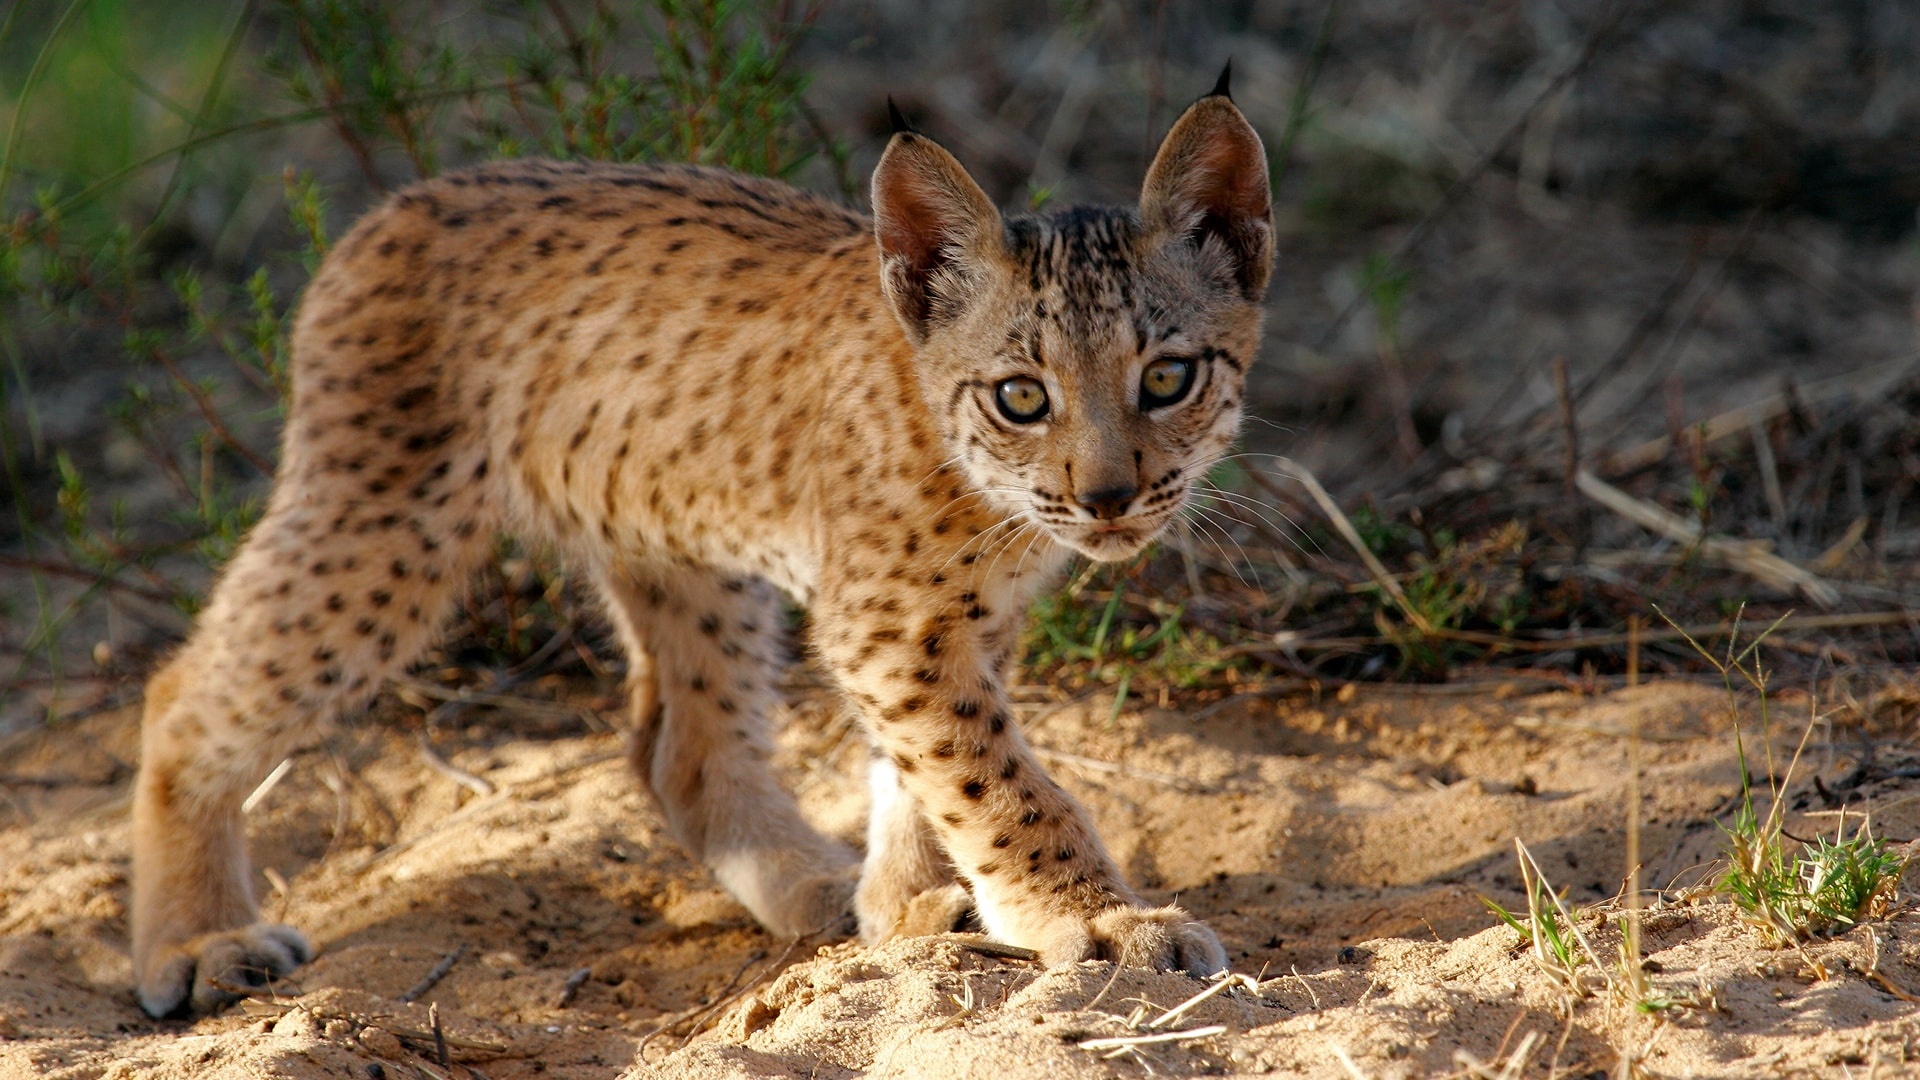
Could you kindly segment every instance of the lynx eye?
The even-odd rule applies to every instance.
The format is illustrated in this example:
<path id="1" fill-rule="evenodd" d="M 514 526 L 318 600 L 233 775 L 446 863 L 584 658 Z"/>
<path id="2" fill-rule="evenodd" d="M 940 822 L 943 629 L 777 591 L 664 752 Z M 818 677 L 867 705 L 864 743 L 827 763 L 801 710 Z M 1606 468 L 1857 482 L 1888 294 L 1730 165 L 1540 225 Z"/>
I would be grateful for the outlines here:
<path id="1" fill-rule="evenodd" d="M 1146 366 L 1142 374 L 1140 388 L 1140 407 L 1144 411 L 1171 405 L 1183 399 L 1189 392 L 1194 382 L 1195 364 L 1190 358 L 1159 358 Z"/>
<path id="2" fill-rule="evenodd" d="M 1046 390 L 1038 379 L 1022 376 L 1002 380 L 996 387 L 995 398 L 998 409 L 1007 419 L 1015 423 L 1024 424 L 1035 422 L 1047 416 L 1049 404 Z"/>

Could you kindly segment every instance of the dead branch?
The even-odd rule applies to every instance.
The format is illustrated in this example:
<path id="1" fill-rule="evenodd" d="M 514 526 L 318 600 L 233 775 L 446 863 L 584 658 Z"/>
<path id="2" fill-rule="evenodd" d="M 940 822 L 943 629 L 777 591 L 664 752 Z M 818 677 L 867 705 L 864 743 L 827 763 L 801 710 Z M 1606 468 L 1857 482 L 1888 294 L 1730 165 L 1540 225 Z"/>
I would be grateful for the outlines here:
<path id="1" fill-rule="evenodd" d="M 1830 607 L 1839 601 L 1838 590 L 1812 573 L 1765 550 L 1765 544 L 1706 534 L 1698 523 L 1679 516 L 1651 502 L 1634 497 L 1581 468 L 1574 479 L 1581 492 L 1606 509 L 1653 532 L 1692 547 L 1704 557 L 1723 564 L 1780 591 L 1799 594 L 1822 607 Z"/>

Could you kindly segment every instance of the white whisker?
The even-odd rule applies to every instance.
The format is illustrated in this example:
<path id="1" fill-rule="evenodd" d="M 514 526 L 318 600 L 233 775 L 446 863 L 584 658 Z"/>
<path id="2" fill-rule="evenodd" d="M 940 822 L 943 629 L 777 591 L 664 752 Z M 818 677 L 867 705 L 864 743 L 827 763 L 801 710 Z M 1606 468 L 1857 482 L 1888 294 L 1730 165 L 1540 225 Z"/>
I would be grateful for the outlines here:
<path id="1" fill-rule="evenodd" d="M 984 556 L 991 545 L 986 542 L 999 530 L 1012 526 L 1024 527 L 1026 520 L 1024 515 L 1016 514 L 1003 518 L 969 539 L 954 550 L 942 564 L 934 570 L 936 574 L 944 573 L 955 559 L 961 558 L 969 548 L 977 543 L 984 544 L 980 554 Z M 1017 527 L 1014 532 L 1019 532 Z"/>
<path id="2" fill-rule="evenodd" d="M 1282 510 L 1243 494 L 1209 485 L 1195 492 L 1195 498 L 1217 499 L 1228 508 L 1246 511 L 1254 516 L 1278 538 L 1289 544 L 1304 555 L 1312 554 L 1291 534 L 1296 533 L 1304 534 L 1304 530 Z M 1284 527 L 1269 517 L 1269 513 L 1276 515 L 1286 523 Z"/>
<path id="3" fill-rule="evenodd" d="M 1211 519 L 1214 512 L 1194 503 L 1191 508 L 1198 514 L 1207 516 L 1203 518 L 1188 518 L 1190 522 L 1207 525 L 1235 548 L 1240 553 L 1237 561 L 1230 557 L 1222 546 L 1216 545 L 1223 559 L 1243 584 L 1250 588 L 1257 587 L 1247 580 L 1240 567 L 1251 562 L 1244 549 L 1222 525 Z"/>
<path id="4" fill-rule="evenodd" d="M 1034 545 L 1045 534 L 1037 530 L 1034 538 L 1030 540 L 1017 563 L 1011 578 L 1016 581 L 1020 578 L 1026 559 L 1031 553 Z"/>
<path id="5" fill-rule="evenodd" d="M 995 568 L 1000 560 L 1022 536 L 1027 534 L 1028 530 L 1033 530 L 1036 536 L 1044 533 L 1044 528 L 1032 522 L 1023 520 L 1019 528 L 1009 533 L 996 545 L 983 566 L 975 565 L 973 580 L 990 579 Z M 1029 538 L 1030 547 L 1034 538 Z"/>

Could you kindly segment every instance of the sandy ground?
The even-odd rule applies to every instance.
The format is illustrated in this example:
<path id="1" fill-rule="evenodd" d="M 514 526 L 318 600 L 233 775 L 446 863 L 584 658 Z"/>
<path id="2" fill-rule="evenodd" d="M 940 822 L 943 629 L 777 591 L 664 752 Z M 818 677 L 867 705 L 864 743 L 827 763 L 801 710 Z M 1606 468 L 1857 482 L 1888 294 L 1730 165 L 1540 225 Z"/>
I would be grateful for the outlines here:
<path id="1" fill-rule="evenodd" d="M 126 947 L 127 793 L 137 722 L 123 711 L 10 740 L 0 765 L 0 1076 L 105 1077 L 1125 1077 L 1158 1074 L 1608 1076 L 1630 1059 L 1646 1074 L 1680 1076 L 1896 1076 L 1920 1071 L 1920 988 L 1920 914 L 1911 909 L 1798 952 L 1766 950 L 1726 903 L 1683 888 L 1706 877 L 1737 788 L 1729 712 L 1717 689 L 1669 683 L 1588 695 L 1523 683 L 1474 690 L 1367 688 L 1337 696 L 1246 694 L 1217 706 L 1086 700 L 1026 706 L 1027 724 L 1059 777 L 1089 806 L 1120 861 L 1153 900 L 1178 899 L 1218 929 L 1243 980 L 1180 1014 L 1164 1016 L 1208 984 L 1094 962 L 1056 970 L 983 952 L 965 935 L 897 941 L 872 951 L 845 941 L 772 939 L 661 834 L 659 818 L 624 769 L 617 735 L 552 709 L 480 712 L 434 734 L 438 752 L 494 789 L 479 795 L 432 766 L 417 748 L 418 713 L 395 701 L 301 758 L 251 817 L 269 914 L 309 930 L 321 953 L 278 994 L 193 1023 L 149 1021 L 133 1004 Z M 1594 905 L 1620 889 L 1628 726 L 1644 730 L 1646 870 L 1668 897 L 1646 921 L 1653 984 L 1698 1003 L 1649 1017 L 1601 992 L 1577 1001 L 1541 972 L 1478 898 L 1520 904 L 1513 838 L 1523 839 L 1571 902 Z M 827 829 L 856 838 L 864 811 L 858 738 L 818 692 L 794 708 L 782 755 L 809 813 Z M 1920 835 L 1920 780 L 1869 782 L 1852 793 L 1888 838 Z M 1802 777 L 1843 775 L 1852 733 L 1818 727 Z M 1879 764 L 1915 773 L 1911 720 L 1881 736 Z M 1794 801 L 1793 832 L 1831 831 L 1837 819 L 1812 789 Z M 1619 937 L 1603 912 L 1580 919 L 1599 954 L 1612 957 Z M 453 965 L 412 1003 L 402 998 L 448 955 Z M 1090 1039 L 1175 1036 L 1105 1052 Z M 1777 697 L 1779 714 L 1806 716 L 1807 698 Z"/>

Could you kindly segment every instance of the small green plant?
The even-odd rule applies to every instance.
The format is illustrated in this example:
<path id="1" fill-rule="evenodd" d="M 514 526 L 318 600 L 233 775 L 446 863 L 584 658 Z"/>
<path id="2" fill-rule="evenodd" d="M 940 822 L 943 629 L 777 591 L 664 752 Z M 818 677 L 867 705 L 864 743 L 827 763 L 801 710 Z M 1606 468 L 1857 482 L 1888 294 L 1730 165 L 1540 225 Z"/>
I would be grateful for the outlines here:
<path id="1" fill-rule="evenodd" d="M 1386 555 L 1393 549 L 1408 544 L 1417 533 L 1407 526 L 1386 520 L 1371 503 L 1362 505 L 1350 515 L 1351 522 L 1367 548 L 1375 555 Z"/>
<path id="2" fill-rule="evenodd" d="M 1846 835 L 1844 821 L 1834 839 L 1819 838 L 1810 846 L 1786 838 L 1778 801 L 1764 819 L 1757 817 L 1748 798 L 1737 814 L 1733 825 L 1726 827 L 1729 867 L 1716 883 L 1773 946 L 1783 947 L 1820 933 L 1845 930 L 1863 919 L 1885 916 L 1897 897 L 1897 887 L 1906 859 L 1889 849 L 1885 841 L 1872 836 L 1865 822 L 1851 835 Z"/>
<path id="3" fill-rule="evenodd" d="M 1225 651 L 1218 638 L 1185 622 L 1183 606 L 1141 596 L 1128 596 L 1125 572 L 1090 566 L 1060 590 L 1040 597 L 1033 605 L 1024 640 L 1028 666 L 1038 670 L 1077 669 L 1087 680 L 1118 685 L 1122 701 L 1137 672 L 1148 672 L 1183 690 L 1201 685 L 1245 663 L 1241 658 Z M 1091 594 L 1096 577 L 1108 577 L 1109 592 L 1103 598 Z M 1146 610 L 1146 620 L 1129 618 L 1128 607 Z"/>
<path id="4" fill-rule="evenodd" d="M 1907 863 L 1905 857 L 1888 849 L 1887 841 L 1872 836 L 1865 820 L 1852 837 L 1845 834 L 1844 820 L 1833 841 L 1818 837 L 1810 852 L 1804 848 L 1798 861 L 1804 888 L 1809 900 L 1809 914 L 1816 927 L 1850 927 L 1865 918 L 1886 917 L 1898 898 L 1898 883 Z"/>
<path id="5" fill-rule="evenodd" d="M 1375 619 L 1382 634 L 1400 653 L 1401 673 L 1443 679 L 1454 661 L 1466 648 L 1486 646 L 1485 637 L 1459 633 L 1470 626 L 1487 627 L 1509 634 L 1527 609 L 1526 591 L 1513 564 L 1528 540 L 1525 528 L 1510 521 L 1484 536 L 1464 543 L 1446 530 L 1435 530 L 1428 540 L 1434 555 L 1413 555 L 1414 570 L 1403 581 L 1401 598 L 1382 597 L 1382 606 Z"/>
<path id="6" fill-rule="evenodd" d="M 1646 966 L 1638 954 L 1638 935 L 1632 928 L 1629 915 L 1621 915 L 1616 924 L 1621 936 L 1615 965 L 1620 977 L 1613 981 L 1616 997 L 1641 1015 L 1658 1017 L 1678 1009 L 1712 1009 L 1717 1007 L 1712 988 L 1705 984 L 1691 990 L 1656 986 L 1648 979 Z"/>
<path id="7" fill-rule="evenodd" d="M 1652 985 L 1637 952 L 1637 935 L 1631 931 L 1627 916 L 1617 920 L 1621 936 L 1614 965 L 1606 966 L 1579 927 L 1580 911 L 1569 907 L 1551 888 L 1529 849 L 1516 837 L 1515 843 L 1528 910 L 1523 916 L 1482 895 L 1481 900 L 1500 921 L 1515 931 L 1538 967 L 1567 992 L 1567 1005 L 1605 988 L 1613 1000 L 1624 1003 L 1640 1014 L 1656 1017 L 1679 1008 L 1711 1008 L 1715 1004 L 1710 987 L 1686 991 Z"/>
<path id="8" fill-rule="evenodd" d="M 343 185 L 330 194 L 344 203 L 472 159 L 537 154 L 574 158 L 693 161 L 782 176 L 822 152 L 847 186 L 845 150 L 828 138 L 800 99 L 806 80 L 791 59 L 820 6 L 756 0 L 615 0 L 585 5 L 521 3 L 443 18 L 376 0 L 278 0 L 273 20 L 278 40 L 261 50 L 254 5 L 147 5 L 61 0 L 57 20 L 0 20 L 0 37 L 44 26 L 35 48 L 0 50 L 7 119 L 0 144 L 0 491 L 20 540 L 13 564 L 32 577 L 31 607 L 0 615 L 0 708 L 30 683 L 51 685 L 55 702 L 77 672 L 72 630 L 117 597 L 192 612 L 211 569 L 226 559 L 259 512 L 274 458 L 269 449 L 289 389 L 287 344 L 292 298 L 328 250 L 328 194 L 295 162 L 283 170 L 287 227 L 260 230 L 253 190 L 261 160 L 302 152 L 311 141 L 269 142 L 276 132 L 304 125 L 324 128 L 359 169 L 367 193 Z M 42 436 L 34 374 L 49 356 L 80 358 L 125 390 L 106 410 L 115 427 L 97 446 L 53 446 Z M 119 493 L 145 485 L 171 489 L 171 515 L 125 513 Z M 180 628 L 159 622 L 133 656 Z M 505 618 L 511 646 L 523 621 L 517 608 Z M 142 52 L 138 43 L 165 38 L 170 49 Z"/>
<path id="9" fill-rule="evenodd" d="M 1724 655 L 1709 651 L 1656 607 L 1656 611 L 1722 676 L 1735 734 L 1736 755 L 1741 779 L 1740 799 L 1732 824 L 1724 826 L 1728 869 L 1715 881 L 1717 891 L 1729 897 L 1772 947 L 1796 947 L 1813 972 L 1824 979 L 1828 972 L 1801 944 L 1818 933 L 1844 930 L 1863 919 L 1883 916 L 1893 905 L 1906 860 L 1874 836 L 1865 821 L 1849 835 L 1844 816 L 1832 841 L 1822 837 L 1809 846 L 1786 835 L 1786 792 L 1815 720 L 1810 717 L 1794 754 L 1784 770 L 1776 770 L 1772 757 L 1767 671 L 1760 657 L 1759 647 L 1787 616 L 1783 616 L 1741 648 L 1739 644 L 1740 617 L 1737 612 Z M 1754 691 L 1759 701 L 1769 800 L 1764 816 L 1755 808 L 1754 785 L 1736 695 L 1736 677 Z"/>
<path id="10" fill-rule="evenodd" d="M 1576 999 L 1588 996 L 1595 973 L 1608 984 L 1614 983 L 1578 927 L 1578 915 L 1552 890 L 1538 864 L 1523 842 L 1514 838 L 1527 909 L 1524 918 L 1485 896 L 1480 898 L 1492 913 L 1517 933 L 1538 967 Z"/>

